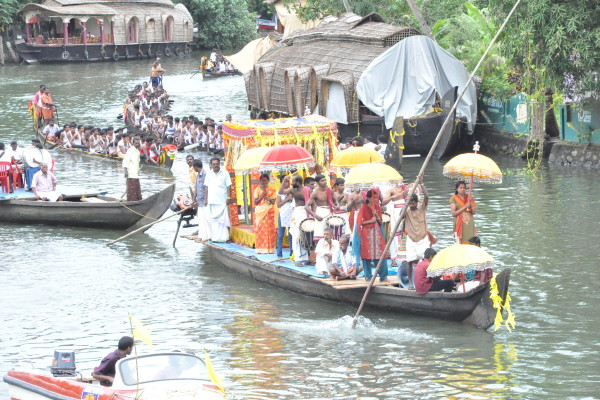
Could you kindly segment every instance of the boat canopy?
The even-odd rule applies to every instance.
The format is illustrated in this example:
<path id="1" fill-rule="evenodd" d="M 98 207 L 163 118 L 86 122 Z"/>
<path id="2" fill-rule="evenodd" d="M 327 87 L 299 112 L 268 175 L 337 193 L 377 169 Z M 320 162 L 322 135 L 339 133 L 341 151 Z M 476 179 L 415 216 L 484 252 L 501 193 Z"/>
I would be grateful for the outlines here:
<path id="1" fill-rule="evenodd" d="M 425 36 L 411 36 L 399 42 L 381 54 L 370 63 L 360 77 L 357 86 L 357 95 L 361 102 L 375 114 L 384 117 L 386 128 L 391 129 L 396 118 L 402 116 L 406 118 L 426 114 L 432 111 L 437 102 L 445 93 L 457 86 L 461 93 L 469 78 L 470 74 L 459 60 L 432 40 Z M 469 131 L 473 131 L 476 114 L 476 89 L 472 81 L 457 108 L 457 117 L 466 117 Z M 443 107 L 450 107 L 452 104 L 444 104 Z"/>

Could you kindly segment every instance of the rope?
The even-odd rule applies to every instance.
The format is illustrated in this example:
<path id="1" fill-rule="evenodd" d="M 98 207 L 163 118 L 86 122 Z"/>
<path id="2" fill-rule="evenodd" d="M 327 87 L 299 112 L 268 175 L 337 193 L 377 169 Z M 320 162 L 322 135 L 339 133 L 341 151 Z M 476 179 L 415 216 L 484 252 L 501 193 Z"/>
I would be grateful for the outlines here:
<path id="1" fill-rule="evenodd" d="M 157 218 L 153 218 L 146 215 L 140 213 L 132 209 L 123 203 L 121 202 L 119 202 L 123 207 L 136 214 L 143 217 L 143 218 L 147 218 L 153 220 L 158 220 Z"/>

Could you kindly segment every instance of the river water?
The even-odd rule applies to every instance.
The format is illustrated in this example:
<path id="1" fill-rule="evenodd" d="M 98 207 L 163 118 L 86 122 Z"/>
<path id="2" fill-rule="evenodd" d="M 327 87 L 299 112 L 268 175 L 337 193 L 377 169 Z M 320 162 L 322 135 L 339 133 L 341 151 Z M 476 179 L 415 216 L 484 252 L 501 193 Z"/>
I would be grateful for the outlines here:
<path id="1" fill-rule="evenodd" d="M 177 219 L 173 218 L 111 247 L 104 246 L 122 232 L 0 224 L 0 375 L 13 367 L 42 368 L 49 366 L 54 348 L 74 348 L 79 369 L 86 375 L 123 335 L 129 334 L 128 313 L 138 318 L 151 330 L 155 350 L 209 351 L 216 368 L 225 375 L 226 386 L 236 398 L 259 399 L 459 399 L 600 399 L 599 349 L 600 312 L 596 302 L 600 278 L 596 239 L 600 238 L 600 189 L 597 172 L 544 165 L 536 177 L 524 173 L 521 160 L 495 157 L 506 175 L 501 185 L 478 185 L 474 191 L 478 204 L 477 226 L 483 245 L 497 260 L 498 268 L 512 267 L 511 295 L 517 330 L 482 331 L 455 323 L 367 310 L 356 331 L 349 328 L 355 307 L 300 296 L 236 275 L 215 262 L 202 245 L 180 238 L 172 248 Z M 60 124 L 73 121 L 97 126 L 120 125 L 116 119 L 127 91 L 148 77 L 149 61 L 132 62 L 0 67 L 0 142 L 15 139 L 26 145 L 32 136 L 27 104 L 40 83 L 48 84 L 59 107 Z M 218 121 L 230 112 L 234 119 L 247 118 L 243 78 L 235 77 L 203 82 L 198 74 L 191 79 L 198 57 L 164 58 L 165 83 L 173 99 L 173 115 L 209 116 Z M 122 172 L 116 162 L 92 160 L 53 150 L 60 190 L 103 190 L 120 197 L 125 190 Z M 438 250 L 450 244 L 452 225 L 448 203 L 454 183 L 441 175 L 442 163 L 434 160 L 424 177 L 430 193 L 429 227 L 440 239 Z M 141 183 L 145 196 L 175 181 L 178 193 L 187 193 L 188 176 L 183 153 L 178 153 L 172 175 L 143 169 Z M 401 174 L 412 180 L 423 161 L 407 159 Z M 9 397 L 6 384 L 0 383 L 0 399 Z M 139 351 L 151 351 L 146 344 L 140 344 Z"/>

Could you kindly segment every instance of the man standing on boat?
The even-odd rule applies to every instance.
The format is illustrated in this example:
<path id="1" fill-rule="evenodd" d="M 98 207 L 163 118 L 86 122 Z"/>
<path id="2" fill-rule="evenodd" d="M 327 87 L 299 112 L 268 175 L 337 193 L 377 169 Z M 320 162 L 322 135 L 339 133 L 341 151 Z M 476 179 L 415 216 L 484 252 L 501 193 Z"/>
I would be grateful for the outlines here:
<path id="1" fill-rule="evenodd" d="M 279 192 L 283 195 L 291 194 L 293 198 L 293 206 L 292 215 L 290 221 L 290 233 L 292 237 L 292 251 L 296 265 L 297 266 L 304 266 L 309 260 L 308 250 L 302 247 L 300 235 L 303 233 L 300 230 L 300 225 L 303 220 L 307 218 L 307 214 L 305 208 L 305 194 L 306 190 L 303 184 L 303 178 L 299 175 L 293 175 L 292 184 L 290 188 Z"/>
<path id="2" fill-rule="evenodd" d="M 134 339 L 128 336 L 124 336 L 119 340 L 117 349 L 102 359 L 100 366 L 96 367 L 92 373 L 92 377 L 100 382 L 101 385 L 106 386 L 112 386 L 116 373 L 115 364 L 121 359 L 131 354 L 134 344 Z"/>
<path id="3" fill-rule="evenodd" d="M 409 206 L 406 212 L 405 218 L 406 244 L 406 252 L 407 268 L 409 283 L 409 289 L 414 289 L 413 276 L 413 265 L 423 258 L 426 249 L 430 248 L 431 244 L 429 238 L 426 214 L 428 203 L 428 193 L 424 185 L 420 184 L 419 186 L 424 196 L 423 202 L 419 202 L 418 195 L 414 193 L 409 201 Z"/>
<path id="4" fill-rule="evenodd" d="M 139 138 L 134 138 L 133 142 L 133 146 L 128 149 L 123 160 L 122 167 L 123 165 L 126 182 L 127 201 L 138 201 L 142 200 L 141 189 L 139 180 L 140 160 L 140 148 L 141 144 Z"/>
<path id="5" fill-rule="evenodd" d="M 162 82 L 162 75 L 165 71 L 160 65 L 158 60 L 153 63 L 151 70 L 151 77 L 152 87 L 155 88 L 159 86 Z"/>
<path id="6" fill-rule="evenodd" d="M 333 213 L 333 198 L 331 188 L 328 187 L 326 177 L 323 175 L 318 175 L 314 178 L 318 186 L 312 193 L 305 207 L 307 213 L 315 219 L 315 223 L 314 240 L 317 241 L 324 237 L 325 219 Z"/>
<path id="7" fill-rule="evenodd" d="M 202 161 L 198 159 L 192 160 L 192 167 L 196 173 L 195 182 L 195 193 L 197 206 L 198 238 L 201 240 L 211 240 L 211 218 L 208 212 L 208 208 L 206 206 L 206 190 L 205 183 L 207 172 L 203 167 Z"/>
<path id="8" fill-rule="evenodd" d="M 231 184 L 231 180 L 228 172 L 220 168 L 220 159 L 214 156 L 210 161 L 212 171 L 207 172 L 204 184 L 206 191 L 205 207 L 207 205 L 211 220 L 211 240 L 214 242 L 227 242 L 230 236 L 229 233 L 230 222 L 229 217 L 228 202 Z"/>

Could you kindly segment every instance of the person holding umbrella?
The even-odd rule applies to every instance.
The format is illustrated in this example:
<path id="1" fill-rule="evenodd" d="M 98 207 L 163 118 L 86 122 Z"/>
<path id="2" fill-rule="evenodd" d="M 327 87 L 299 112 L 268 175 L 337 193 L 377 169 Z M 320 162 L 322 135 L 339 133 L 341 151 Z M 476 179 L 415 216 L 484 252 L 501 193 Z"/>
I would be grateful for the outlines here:
<path id="1" fill-rule="evenodd" d="M 467 243 L 470 238 L 476 235 L 476 229 L 473 216 L 476 214 L 476 203 L 472 196 L 466 195 L 466 182 L 461 180 L 456 183 L 455 190 L 455 194 L 451 196 L 449 201 L 451 210 L 451 214 L 454 219 L 454 237 L 455 243 Z"/>

